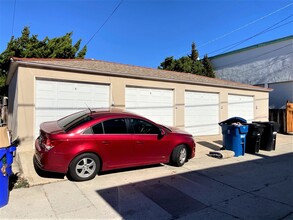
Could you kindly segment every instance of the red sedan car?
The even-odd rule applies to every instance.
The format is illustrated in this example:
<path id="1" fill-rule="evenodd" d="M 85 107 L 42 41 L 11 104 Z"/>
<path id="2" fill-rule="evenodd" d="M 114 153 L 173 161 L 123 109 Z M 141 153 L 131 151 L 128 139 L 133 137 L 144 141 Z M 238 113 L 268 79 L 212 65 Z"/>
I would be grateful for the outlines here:
<path id="1" fill-rule="evenodd" d="M 195 154 L 195 144 L 192 135 L 178 129 L 165 127 L 140 116 L 115 109 L 90 111 L 89 110 L 78 112 L 63 118 L 57 121 L 45 122 L 40 125 L 40 136 L 36 139 L 34 161 L 35 165 L 42 170 L 63 173 L 67 173 L 73 180 L 80 181 L 88 180 L 94 178 L 99 171 L 103 171 L 122 168 L 162 163 L 171 163 L 177 166 L 182 166 L 189 159 L 193 158 Z"/>

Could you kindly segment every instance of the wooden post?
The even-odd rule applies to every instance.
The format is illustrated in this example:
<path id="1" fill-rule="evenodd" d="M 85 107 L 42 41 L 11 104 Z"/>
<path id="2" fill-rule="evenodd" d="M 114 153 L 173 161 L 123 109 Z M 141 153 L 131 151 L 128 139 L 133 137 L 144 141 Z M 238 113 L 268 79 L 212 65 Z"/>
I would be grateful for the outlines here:
<path id="1" fill-rule="evenodd" d="M 286 116 L 287 120 L 286 119 L 287 124 L 286 122 L 287 132 L 289 134 L 293 134 L 293 103 L 291 103 L 287 101 L 286 110 L 286 114 L 287 118 Z"/>

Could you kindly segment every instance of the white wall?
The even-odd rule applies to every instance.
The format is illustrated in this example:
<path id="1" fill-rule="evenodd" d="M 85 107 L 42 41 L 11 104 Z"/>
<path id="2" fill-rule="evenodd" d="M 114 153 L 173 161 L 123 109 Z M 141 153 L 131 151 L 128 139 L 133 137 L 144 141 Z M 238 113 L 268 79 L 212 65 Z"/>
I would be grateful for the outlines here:
<path id="1" fill-rule="evenodd" d="M 216 72 L 217 77 L 223 79 L 254 85 L 287 81 L 293 81 L 293 38 L 285 40 L 263 46 L 261 45 L 252 49 L 243 50 L 238 52 L 233 53 L 229 55 L 216 57 L 211 59 L 214 68 Z"/>

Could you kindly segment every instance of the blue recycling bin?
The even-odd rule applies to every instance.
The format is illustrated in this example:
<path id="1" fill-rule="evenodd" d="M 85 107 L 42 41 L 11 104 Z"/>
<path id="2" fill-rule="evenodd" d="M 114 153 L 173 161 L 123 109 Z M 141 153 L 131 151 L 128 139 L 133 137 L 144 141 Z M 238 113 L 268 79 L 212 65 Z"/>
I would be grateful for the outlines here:
<path id="1" fill-rule="evenodd" d="M 16 146 L 9 146 L 11 147 L 4 148 L 0 148 L 0 207 L 2 207 L 8 204 L 9 194 L 9 178 L 12 173 L 12 169 L 13 157 L 14 153 L 16 150 Z"/>
<path id="2" fill-rule="evenodd" d="M 8 176 L 10 176 L 12 173 L 12 165 L 13 161 L 14 153 L 16 150 L 16 146 L 11 146 L 7 148 L 6 154 L 7 166 L 6 171 Z"/>
<path id="3" fill-rule="evenodd" d="M 5 167 L 7 158 L 6 157 L 7 149 L 5 148 L 1 148 L 0 151 L 0 207 L 2 207 L 8 204 L 9 188 L 9 176 L 4 174 L 3 174 Z"/>
<path id="4" fill-rule="evenodd" d="M 248 132 L 248 125 L 243 125 L 243 124 L 248 122 L 244 119 L 239 117 L 234 117 L 219 123 L 222 129 L 223 141 L 223 146 L 225 149 L 234 151 L 236 157 L 245 154 L 246 140 L 246 135 Z"/>

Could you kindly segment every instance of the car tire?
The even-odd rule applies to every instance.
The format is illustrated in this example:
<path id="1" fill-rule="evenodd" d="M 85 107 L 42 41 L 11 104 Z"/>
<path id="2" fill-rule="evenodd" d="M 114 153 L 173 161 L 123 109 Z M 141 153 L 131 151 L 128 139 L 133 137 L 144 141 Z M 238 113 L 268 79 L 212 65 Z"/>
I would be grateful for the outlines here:
<path id="1" fill-rule="evenodd" d="M 187 147 L 184 145 L 178 145 L 173 151 L 171 157 L 171 163 L 176 166 L 179 167 L 183 166 L 184 164 L 187 160 Z"/>
<path id="2" fill-rule="evenodd" d="M 68 173 L 72 180 L 79 181 L 84 181 L 89 180 L 94 178 L 98 172 L 100 168 L 100 161 L 99 157 L 94 154 L 90 153 L 85 153 L 80 155 L 79 155 L 72 160 L 69 166 L 69 168 Z"/>

